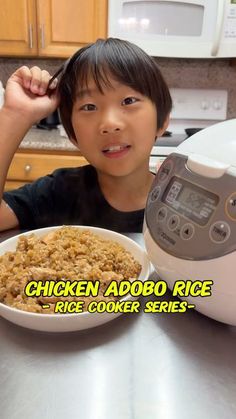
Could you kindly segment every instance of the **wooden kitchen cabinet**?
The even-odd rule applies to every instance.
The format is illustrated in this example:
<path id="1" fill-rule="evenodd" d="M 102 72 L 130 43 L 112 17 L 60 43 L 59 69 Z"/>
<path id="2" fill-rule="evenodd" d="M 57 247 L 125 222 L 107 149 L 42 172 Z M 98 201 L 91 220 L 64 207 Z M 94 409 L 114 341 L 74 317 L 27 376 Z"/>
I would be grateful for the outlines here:
<path id="1" fill-rule="evenodd" d="M 35 0 L 5 0 L 1 1 L 0 14 L 0 55 L 37 55 L 38 49 L 37 50 L 36 23 L 36 5 Z"/>
<path id="2" fill-rule="evenodd" d="M 20 151 L 16 153 L 11 164 L 8 172 L 7 179 L 5 186 L 5 191 L 17 188 L 27 183 L 30 183 L 40 177 L 51 173 L 55 170 L 59 168 L 68 167 L 77 167 L 82 166 L 88 164 L 85 158 L 80 155 L 76 151 L 75 153 L 71 152 L 39 152 L 30 150 L 28 151 Z"/>
<path id="3" fill-rule="evenodd" d="M 13 56 L 69 57 L 79 48 L 86 44 L 94 41 L 100 37 L 104 38 L 107 34 L 107 0 L 5 0 L 1 2 L 0 15 L 0 55 Z"/>

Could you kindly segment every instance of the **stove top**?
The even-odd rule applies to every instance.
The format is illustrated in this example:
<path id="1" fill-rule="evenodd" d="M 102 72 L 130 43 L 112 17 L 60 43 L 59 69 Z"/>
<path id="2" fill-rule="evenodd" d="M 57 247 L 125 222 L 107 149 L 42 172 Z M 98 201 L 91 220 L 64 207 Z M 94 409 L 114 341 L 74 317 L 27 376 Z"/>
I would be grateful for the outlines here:
<path id="1" fill-rule="evenodd" d="M 162 156 L 167 155 L 175 151 L 175 148 L 186 139 L 201 129 L 203 129 L 211 125 L 226 119 L 227 111 L 227 90 L 193 89 L 178 89 L 174 88 L 170 90 L 173 102 L 173 108 L 170 117 L 170 123 L 167 131 L 163 135 L 163 136 L 157 139 L 152 149 L 151 156 Z"/>
<path id="2" fill-rule="evenodd" d="M 170 136 L 163 136 L 157 139 L 154 144 L 154 148 L 156 146 L 176 147 L 177 146 L 187 138 L 188 138 L 186 134 L 182 133 L 184 134 L 173 134 Z"/>

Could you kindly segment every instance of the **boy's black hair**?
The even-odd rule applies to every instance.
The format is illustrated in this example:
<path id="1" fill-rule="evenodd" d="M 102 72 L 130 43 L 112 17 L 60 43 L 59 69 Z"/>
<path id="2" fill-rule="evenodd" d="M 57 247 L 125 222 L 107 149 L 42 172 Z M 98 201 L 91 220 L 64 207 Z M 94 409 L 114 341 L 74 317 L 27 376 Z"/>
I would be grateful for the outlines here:
<path id="1" fill-rule="evenodd" d="M 165 121 L 171 110 L 172 102 L 168 87 L 154 59 L 137 46 L 127 41 L 114 38 L 109 38 L 105 40 L 99 39 L 94 43 L 89 44 L 76 52 L 65 65 L 61 78 L 58 85 L 58 90 L 60 97 L 60 106 L 59 106 L 61 121 L 70 139 L 76 141 L 75 135 L 71 121 L 72 111 L 73 105 L 79 90 L 87 87 L 88 79 L 92 76 L 99 90 L 103 93 L 103 87 L 110 85 L 109 80 L 109 76 L 141 93 L 146 96 L 155 104 L 157 111 L 157 128 L 162 128 Z"/>

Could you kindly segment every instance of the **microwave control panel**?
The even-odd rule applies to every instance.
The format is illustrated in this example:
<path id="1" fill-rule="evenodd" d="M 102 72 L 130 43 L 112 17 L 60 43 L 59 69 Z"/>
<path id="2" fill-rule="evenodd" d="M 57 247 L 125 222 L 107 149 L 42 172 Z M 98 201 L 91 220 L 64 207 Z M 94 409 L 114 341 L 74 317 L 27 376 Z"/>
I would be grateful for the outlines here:
<path id="1" fill-rule="evenodd" d="M 224 33 L 224 37 L 227 38 L 236 38 L 236 0 L 228 0 L 228 3 L 225 16 Z"/>

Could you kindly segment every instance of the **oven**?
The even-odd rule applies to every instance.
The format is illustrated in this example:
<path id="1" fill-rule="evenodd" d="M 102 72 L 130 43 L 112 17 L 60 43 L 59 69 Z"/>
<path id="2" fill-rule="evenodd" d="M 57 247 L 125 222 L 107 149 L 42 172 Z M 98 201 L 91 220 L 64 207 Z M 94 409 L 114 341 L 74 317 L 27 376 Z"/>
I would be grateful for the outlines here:
<path id="1" fill-rule="evenodd" d="M 197 89 L 188 89 L 172 88 L 170 91 L 173 103 L 173 108 L 171 113 L 170 122 L 168 129 L 163 136 L 157 139 L 151 151 L 149 163 L 149 167 L 152 172 L 156 173 L 162 163 L 168 155 L 176 151 L 176 147 L 189 137 L 200 130 L 221 121 L 225 120 L 227 116 L 227 105 L 228 97 L 227 90 Z"/>

